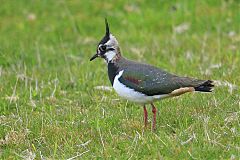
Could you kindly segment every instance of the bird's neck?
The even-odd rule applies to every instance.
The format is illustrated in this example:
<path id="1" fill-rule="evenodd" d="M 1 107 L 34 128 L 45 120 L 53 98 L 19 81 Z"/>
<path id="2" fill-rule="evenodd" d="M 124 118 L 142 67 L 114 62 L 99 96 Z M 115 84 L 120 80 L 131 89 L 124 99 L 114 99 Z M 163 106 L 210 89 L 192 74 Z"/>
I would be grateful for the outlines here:
<path id="1" fill-rule="evenodd" d="M 115 76 L 117 75 L 119 68 L 117 64 L 118 63 L 114 63 L 110 62 L 108 64 L 108 76 L 111 83 L 113 86 Z"/>
<path id="2" fill-rule="evenodd" d="M 105 59 L 107 63 L 114 63 L 119 61 L 122 57 L 121 52 L 119 47 L 117 47 L 117 49 L 113 51 L 108 51 L 110 52 L 106 53 Z"/>

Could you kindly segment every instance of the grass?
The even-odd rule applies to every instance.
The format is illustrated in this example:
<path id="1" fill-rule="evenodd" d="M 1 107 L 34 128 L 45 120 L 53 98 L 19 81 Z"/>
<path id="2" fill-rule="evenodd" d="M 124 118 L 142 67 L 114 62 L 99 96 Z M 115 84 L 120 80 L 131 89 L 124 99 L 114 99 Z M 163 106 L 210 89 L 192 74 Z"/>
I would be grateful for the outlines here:
<path id="1" fill-rule="evenodd" d="M 239 1 L 210 0 L 192 1 L 188 0 L 180 1 L 160 1 L 156 2 L 144 1 L 108 1 L 103 2 L 99 1 L 75 0 L 69 1 L 37 0 L 33 1 L 23 0 L 3 0 L 0 6 L 0 132 L 0 159 L 19 159 L 23 158 L 54 159 L 82 158 L 87 159 L 219 159 L 240 159 L 240 97 L 239 93 L 240 79 L 240 21 Z M 124 56 L 139 61 L 152 64 L 179 75 L 186 75 L 200 78 L 218 80 L 218 86 L 212 94 L 187 94 L 177 98 L 164 100 L 156 103 L 158 108 L 157 131 L 153 133 L 150 128 L 144 131 L 143 124 L 143 109 L 139 105 L 120 99 L 114 91 L 106 91 L 93 89 L 97 86 L 110 86 L 104 61 L 99 59 L 94 62 L 89 62 L 89 58 L 94 54 L 98 43 L 105 31 L 104 17 L 108 18 L 111 31 L 118 39 Z"/>

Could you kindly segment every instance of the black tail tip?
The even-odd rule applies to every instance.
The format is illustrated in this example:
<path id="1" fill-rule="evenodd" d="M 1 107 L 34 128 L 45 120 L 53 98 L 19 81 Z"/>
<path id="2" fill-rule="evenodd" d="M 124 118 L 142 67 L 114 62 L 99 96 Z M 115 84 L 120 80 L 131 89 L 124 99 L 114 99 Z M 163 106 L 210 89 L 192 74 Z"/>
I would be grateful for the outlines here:
<path id="1" fill-rule="evenodd" d="M 214 85 L 214 81 L 210 80 L 208 80 L 206 81 L 200 85 L 196 87 L 194 87 L 195 91 L 204 92 L 212 92 L 213 90 Z"/>

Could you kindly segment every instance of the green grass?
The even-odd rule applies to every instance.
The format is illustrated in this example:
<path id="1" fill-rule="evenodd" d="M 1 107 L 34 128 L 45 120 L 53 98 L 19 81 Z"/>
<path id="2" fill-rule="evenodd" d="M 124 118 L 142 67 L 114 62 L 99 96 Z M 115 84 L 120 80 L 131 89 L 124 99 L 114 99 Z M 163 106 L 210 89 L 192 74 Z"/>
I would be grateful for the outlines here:
<path id="1" fill-rule="evenodd" d="M 178 1 L 123 1 L 103 1 L 74 0 L 70 1 L 64 0 L 55 1 L 51 0 L 2 0 L 0 8 L 0 159 L 17 159 L 34 157 L 38 159 L 65 159 L 77 156 L 86 159 L 162 159 L 240 159 L 240 97 L 239 92 L 240 80 L 240 4 L 238 0 L 232 1 L 209 0 L 194 1 L 190 0 Z M 95 86 L 110 86 L 107 74 L 106 64 L 100 59 L 89 63 L 89 58 L 95 53 L 97 45 L 105 31 L 104 20 L 107 16 L 110 25 L 111 31 L 118 39 L 124 56 L 139 61 L 152 64 L 174 73 L 205 79 L 213 79 L 229 85 L 219 85 L 212 94 L 186 94 L 180 97 L 157 102 L 158 111 L 157 124 L 157 131 L 153 133 L 150 128 L 143 130 L 143 109 L 139 105 L 120 99 L 115 92 L 96 90 Z M 231 91 L 231 83 L 238 87 Z M 184 23 L 187 28 L 182 30 Z M 180 31 L 175 30 L 180 26 Z M 149 105 L 149 114 L 151 109 Z"/>

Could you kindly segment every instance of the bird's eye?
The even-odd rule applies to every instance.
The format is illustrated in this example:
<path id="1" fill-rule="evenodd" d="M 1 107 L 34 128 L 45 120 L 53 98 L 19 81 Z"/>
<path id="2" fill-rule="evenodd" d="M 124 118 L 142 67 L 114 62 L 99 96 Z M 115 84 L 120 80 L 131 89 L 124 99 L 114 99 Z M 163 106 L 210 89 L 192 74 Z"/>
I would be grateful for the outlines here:
<path id="1" fill-rule="evenodd" d="M 106 50 L 106 46 L 105 45 L 101 45 L 100 47 L 99 45 L 99 50 L 102 52 Z"/>

